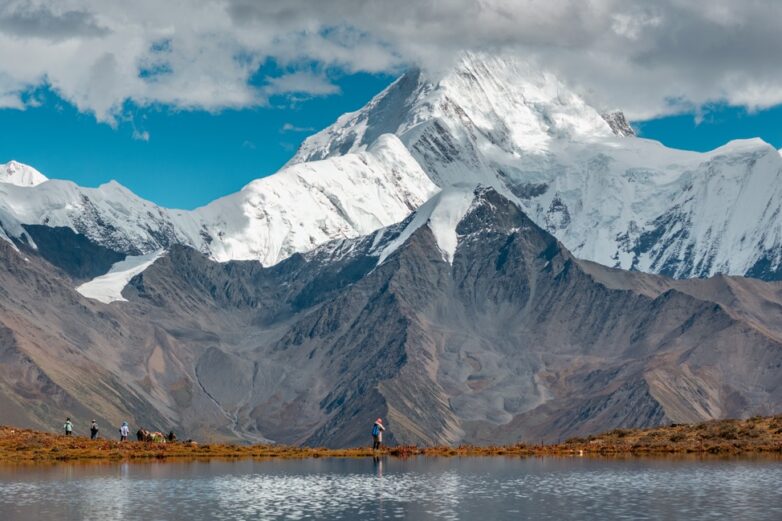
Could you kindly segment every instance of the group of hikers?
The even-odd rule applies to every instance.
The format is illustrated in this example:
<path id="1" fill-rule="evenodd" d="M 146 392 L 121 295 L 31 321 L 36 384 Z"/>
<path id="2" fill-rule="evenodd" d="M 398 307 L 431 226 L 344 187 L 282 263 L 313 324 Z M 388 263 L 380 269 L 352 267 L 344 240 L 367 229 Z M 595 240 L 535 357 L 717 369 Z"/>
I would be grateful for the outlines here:
<path id="1" fill-rule="evenodd" d="M 167 441 L 172 442 L 176 440 L 176 436 L 172 430 L 166 437 L 158 432 L 152 433 L 141 428 L 137 433 L 138 441 Z M 371 433 L 373 441 L 372 450 L 380 450 L 382 443 L 383 433 L 385 430 L 381 417 L 377 419 L 373 425 Z M 120 441 L 127 441 L 129 433 L 129 426 L 127 421 L 123 421 L 119 429 Z M 90 439 L 94 440 L 98 438 L 99 429 L 96 420 L 92 419 L 90 427 Z M 66 436 L 72 436 L 74 425 L 68 416 L 63 427 Z"/>
<path id="2" fill-rule="evenodd" d="M 157 432 L 150 432 L 140 428 L 137 433 L 138 441 L 176 441 L 177 437 L 172 430 L 167 436 Z M 127 421 L 123 421 L 119 428 L 119 440 L 122 442 L 127 441 L 129 434 L 129 425 Z M 65 436 L 73 436 L 74 426 L 70 417 L 67 417 L 63 427 Z M 99 428 L 95 419 L 92 419 L 90 426 L 90 439 L 93 440 L 97 439 L 99 434 Z"/>

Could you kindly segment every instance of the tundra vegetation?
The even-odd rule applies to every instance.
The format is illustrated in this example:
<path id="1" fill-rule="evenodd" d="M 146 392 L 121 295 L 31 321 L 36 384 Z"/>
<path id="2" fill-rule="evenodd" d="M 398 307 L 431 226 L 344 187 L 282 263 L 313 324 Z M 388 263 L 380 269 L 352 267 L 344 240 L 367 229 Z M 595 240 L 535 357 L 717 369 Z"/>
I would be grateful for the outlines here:
<path id="1" fill-rule="evenodd" d="M 26 429 L 0 426 L 0 463 L 39 463 L 63 461 L 86 461 L 236 458 L 283 458 L 294 459 L 327 457 L 342 458 L 358 458 L 385 455 L 395 457 L 427 456 L 436 457 L 469 456 L 623 456 L 702 454 L 731 455 L 782 455 L 782 415 L 770 417 L 757 417 L 741 420 L 719 420 L 689 425 L 672 425 L 648 429 L 617 429 L 594 436 L 568 439 L 563 442 L 549 445 L 526 442 L 502 446 L 497 445 L 481 446 L 473 445 L 420 447 L 408 445 L 387 447 L 379 451 L 372 451 L 370 446 L 342 449 L 277 445 L 250 445 L 203 443 L 189 441 L 168 443 L 106 440 L 90 440 L 85 437 L 70 437 Z"/>

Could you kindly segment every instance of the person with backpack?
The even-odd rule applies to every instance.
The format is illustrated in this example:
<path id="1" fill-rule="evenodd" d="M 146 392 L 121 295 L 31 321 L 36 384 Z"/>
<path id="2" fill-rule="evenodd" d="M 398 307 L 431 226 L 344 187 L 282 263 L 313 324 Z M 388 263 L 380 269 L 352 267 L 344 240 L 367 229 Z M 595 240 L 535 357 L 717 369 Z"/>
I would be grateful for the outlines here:
<path id="1" fill-rule="evenodd" d="M 93 440 L 97 439 L 99 429 L 97 425 L 96 420 L 93 419 L 91 423 L 90 430 L 90 434 L 91 440 Z"/>
<path id="2" fill-rule="evenodd" d="M 385 429 L 382 423 L 382 419 L 378 418 L 374 424 L 372 430 L 373 446 L 373 450 L 378 450 L 381 448 L 382 440 L 382 434 Z"/>
<path id="3" fill-rule="evenodd" d="M 70 436 L 72 435 L 73 427 L 70 417 L 67 417 L 65 423 L 63 427 L 65 432 L 65 436 Z"/>
<path id="4" fill-rule="evenodd" d="M 127 439 L 129 432 L 129 427 L 127 422 L 125 421 L 124 421 L 119 429 L 120 435 L 120 441 L 127 441 Z"/>

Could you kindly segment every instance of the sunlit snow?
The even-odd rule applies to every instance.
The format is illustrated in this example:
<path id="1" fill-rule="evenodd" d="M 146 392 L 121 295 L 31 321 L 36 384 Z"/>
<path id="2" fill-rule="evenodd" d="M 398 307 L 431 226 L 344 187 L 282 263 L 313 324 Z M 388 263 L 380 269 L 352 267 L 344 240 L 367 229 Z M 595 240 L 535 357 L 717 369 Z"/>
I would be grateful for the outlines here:
<path id="1" fill-rule="evenodd" d="M 77 287 L 76 290 L 85 297 L 107 303 L 126 300 L 121 293 L 131 279 L 145 270 L 163 254 L 162 250 L 139 256 L 129 256 L 122 261 L 115 263 L 109 272 Z"/>
<path id="2" fill-rule="evenodd" d="M 397 238 L 388 244 L 379 255 L 378 264 L 382 264 L 388 257 L 410 238 L 415 231 L 425 225 L 431 229 L 444 260 L 451 263 L 457 247 L 458 239 L 456 228 L 468 211 L 474 200 L 474 187 L 467 185 L 447 188 L 436 195 L 417 210 L 414 217 Z"/>
<path id="3" fill-rule="evenodd" d="M 48 179 L 35 169 L 31 167 L 12 160 L 6 164 L 0 165 L 0 183 L 6 183 L 21 186 L 34 186 L 44 182 Z"/>

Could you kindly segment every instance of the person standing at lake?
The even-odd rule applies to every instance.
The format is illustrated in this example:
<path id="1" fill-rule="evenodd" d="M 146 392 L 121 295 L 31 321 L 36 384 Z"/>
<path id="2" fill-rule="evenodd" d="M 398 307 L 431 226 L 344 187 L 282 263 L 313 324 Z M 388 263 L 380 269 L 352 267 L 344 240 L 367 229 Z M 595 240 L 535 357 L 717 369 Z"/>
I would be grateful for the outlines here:
<path id="1" fill-rule="evenodd" d="M 383 432 L 385 429 L 382 423 L 382 419 L 378 418 L 374 424 L 372 430 L 373 446 L 373 450 L 378 450 L 381 448 Z"/>
<path id="2" fill-rule="evenodd" d="M 127 422 L 125 421 L 124 420 L 119 430 L 120 434 L 120 441 L 127 441 L 127 439 L 129 432 L 129 427 Z"/>
<path id="3" fill-rule="evenodd" d="M 98 435 L 99 429 L 97 425 L 96 420 L 93 419 L 91 423 L 90 430 L 90 434 L 91 440 L 95 440 L 96 439 Z"/>
<path id="4" fill-rule="evenodd" d="M 73 427 L 70 417 L 67 417 L 65 423 L 63 427 L 65 432 L 65 436 L 70 436 L 72 435 Z"/>

